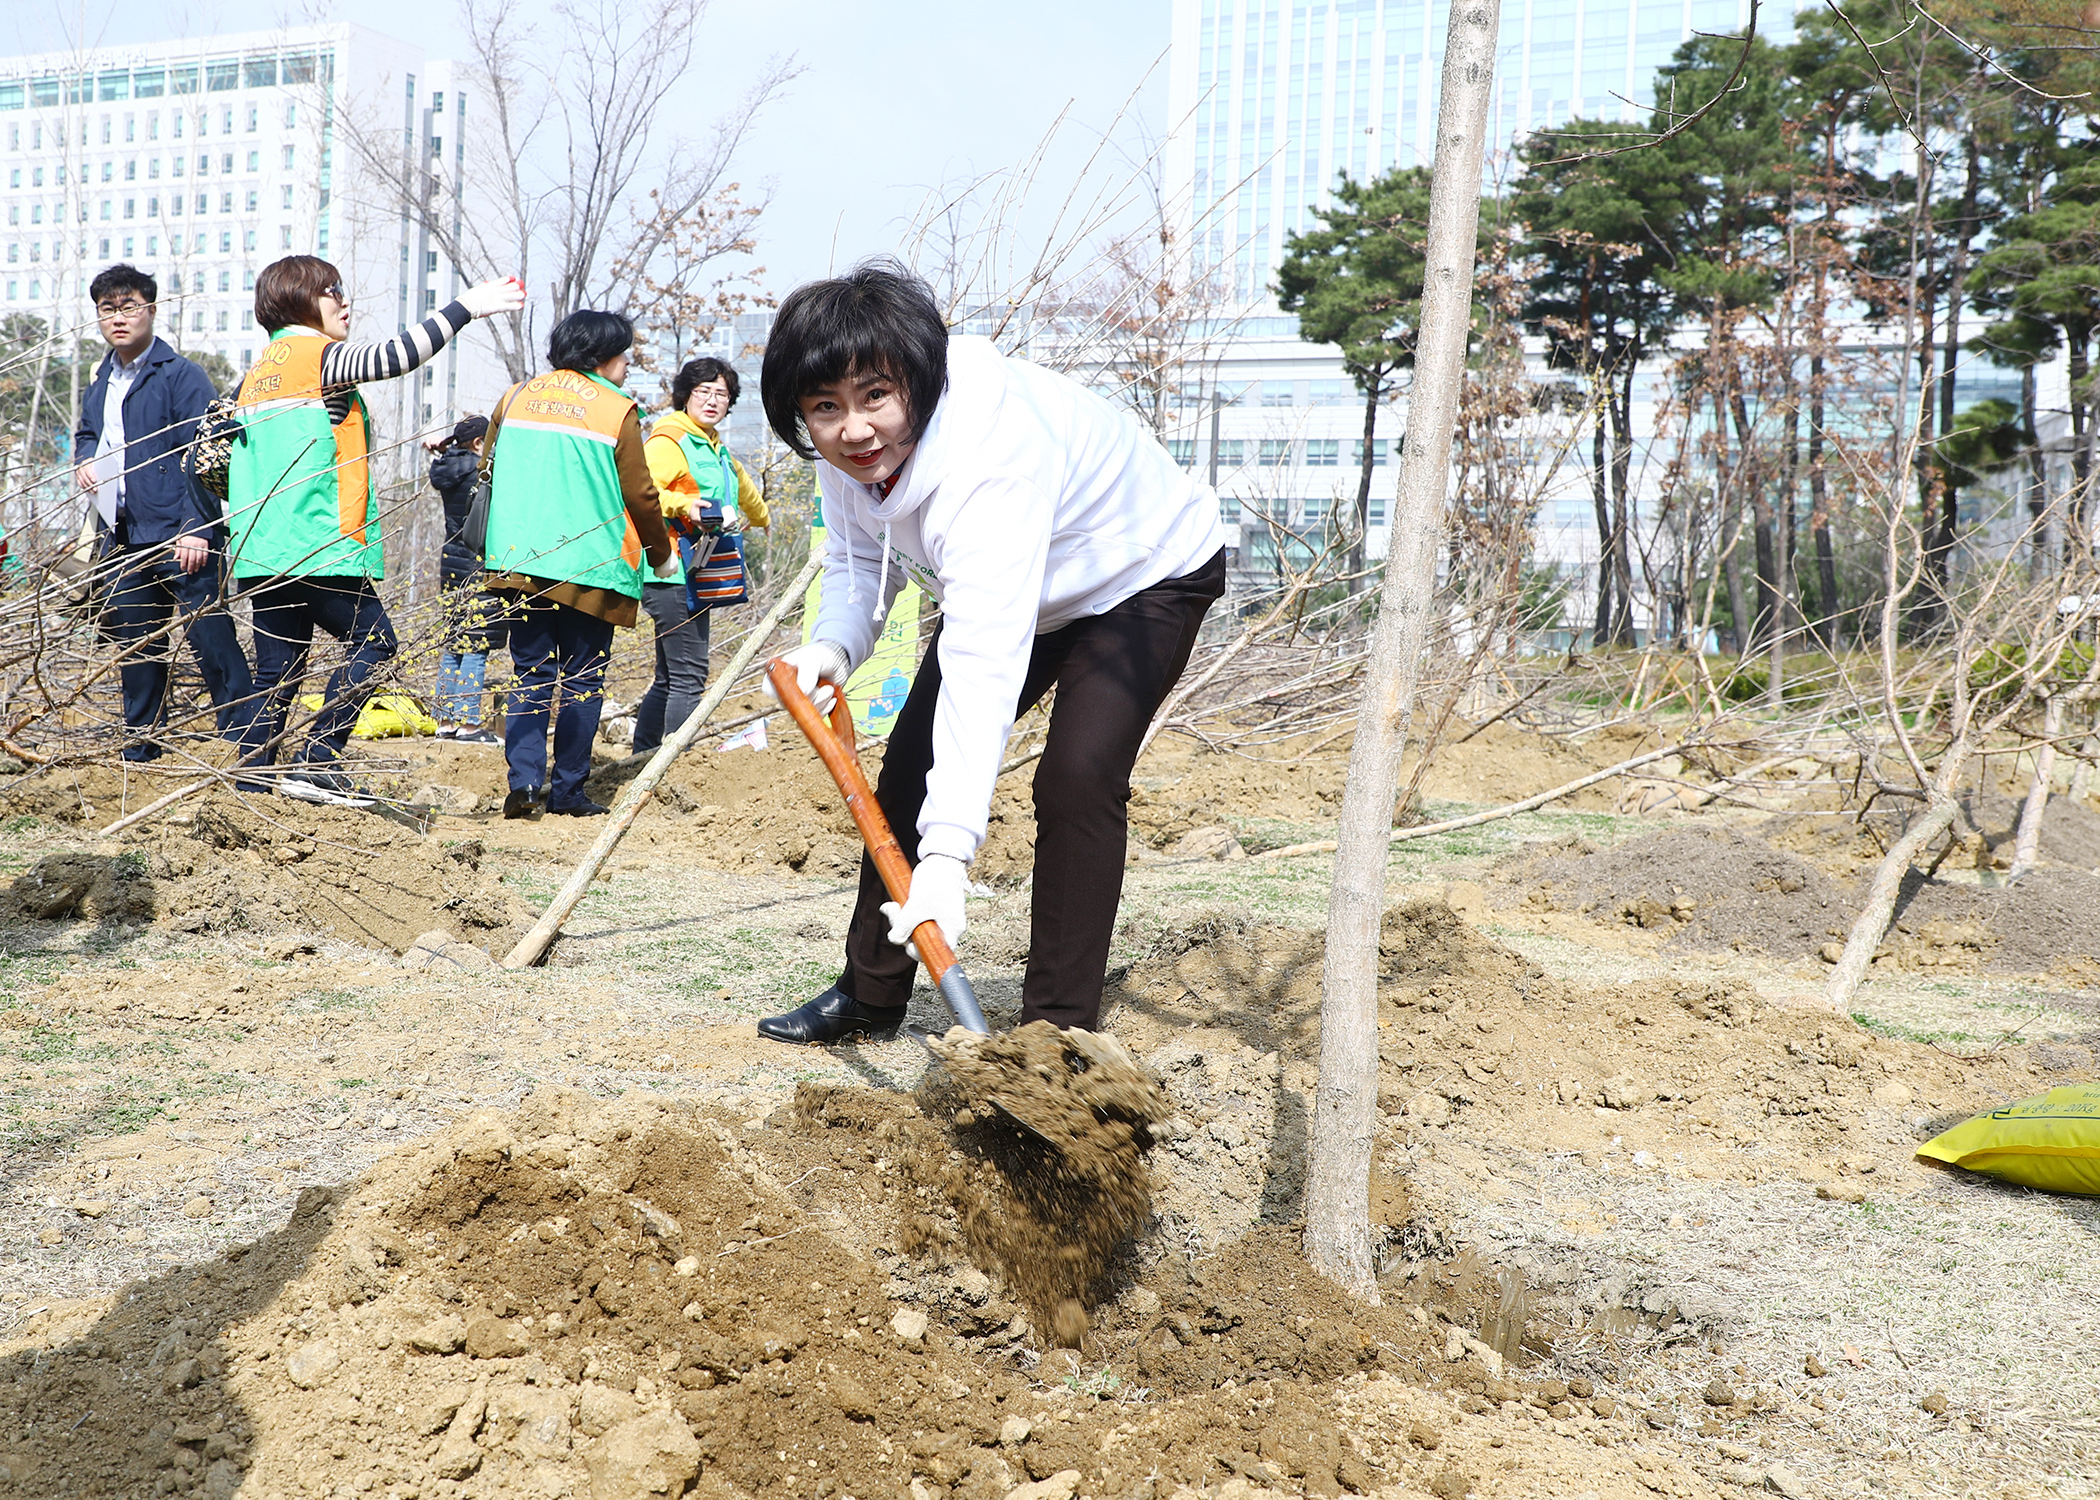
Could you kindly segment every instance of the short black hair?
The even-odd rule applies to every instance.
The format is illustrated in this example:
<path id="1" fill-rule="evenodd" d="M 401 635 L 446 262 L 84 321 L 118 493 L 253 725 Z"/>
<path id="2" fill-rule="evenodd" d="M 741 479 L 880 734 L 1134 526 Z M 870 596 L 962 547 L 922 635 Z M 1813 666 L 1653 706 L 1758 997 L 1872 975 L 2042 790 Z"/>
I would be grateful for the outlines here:
<path id="1" fill-rule="evenodd" d="M 809 441 L 799 405 L 800 398 L 863 371 L 881 372 L 904 388 L 912 422 L 909 442 L 921 437 L 946 386 L 948 330 L 930 287 L 894 260 L 879 257 L 856 266 L 844 276 L 805 284 L 783 299 L 770 331 L 761 374 L 761 398 L 769 425 L 788 447 L 807 460 L 818 456 Z"/>
<path id="2" fill-rule="evenodd" d="M 118 263 L 105 268 L 93 278 L 89 286 L 90 304 L 98 306 L 107 296 L 128 291 L 137 293 L 146 304 L 157 304 L 157 281 L 151 274 L 127 263 Z"/>
<path id="3" fill-rule="evenodd" d="M 709 356 L 689 360 L 677 371 L 671 390 L 671 405 L 674 410 L 683 412 L 697 386 L 718 379 L 724 381 L 729 399 L 729 407 L 733 408 L 740 394 L 740 377 L 733 367 L 721 359 Z"/>
<path id="4" fill-rule="evenodd" d="M 631 351 L 634 343 L 634 324 L 625 315 L 611 311 L 580 309 L 563 318 L 549 334 L 548 361 L 553 368 L 591 373 L 620 354 Z"/>

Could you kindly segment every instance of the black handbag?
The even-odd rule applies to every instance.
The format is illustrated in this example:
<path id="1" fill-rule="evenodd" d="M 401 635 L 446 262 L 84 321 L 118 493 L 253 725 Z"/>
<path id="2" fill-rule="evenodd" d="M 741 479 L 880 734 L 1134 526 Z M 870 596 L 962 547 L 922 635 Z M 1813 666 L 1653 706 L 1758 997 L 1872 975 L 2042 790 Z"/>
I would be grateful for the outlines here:
<path id="1" fill-rule="evenodd" d="M 491 502 L 494 440 L 477 475 L 461 528 L 461 539 L 464 545 L 476 555 L 484 557 Z M 498 409 L 492 430 L 500 431 L 499 423 L 510 402 L 507 398 Z"/>
<path id="2" fill-rule="evenodd" d="M 475 482 L 461 528 L 461 539 L 465 546 L 478 556 L 484 555 L 488 527 L 492 485 L 488 477 L 479 474 Z"/>

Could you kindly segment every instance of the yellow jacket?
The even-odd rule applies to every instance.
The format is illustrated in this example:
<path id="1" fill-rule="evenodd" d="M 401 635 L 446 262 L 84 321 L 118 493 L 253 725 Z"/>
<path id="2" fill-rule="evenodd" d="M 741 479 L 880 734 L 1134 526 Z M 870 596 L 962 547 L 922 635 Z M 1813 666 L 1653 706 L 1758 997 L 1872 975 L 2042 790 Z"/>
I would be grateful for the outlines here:
<path id="1" fill-rule="evenodd" d="M 698 491 L 680 440 L 694 435 L 719 451 L 723 444 L 714 430 L 699 423 L 682 412 L 671 411 L 657 418 L 643 448 L 648 466 L 658 491 L 663 512 L 666 517 L 687 518 Z M 749 527 L 768 527 L 769 514 L 761 492 L 738 461 L 731 457 L 740 486 L 736 504 Z"/>

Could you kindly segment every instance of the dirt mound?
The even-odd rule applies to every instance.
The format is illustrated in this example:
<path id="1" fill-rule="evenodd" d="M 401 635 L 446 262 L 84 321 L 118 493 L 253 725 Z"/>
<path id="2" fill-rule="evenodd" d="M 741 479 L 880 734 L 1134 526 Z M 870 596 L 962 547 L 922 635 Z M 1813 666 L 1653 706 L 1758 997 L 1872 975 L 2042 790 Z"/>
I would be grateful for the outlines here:
<path id="1" fill-rule="evenodd" d="M 1591 1151 L 1613 1143 L 1696 1160 L 1699 1174 L 1756 1181 L 1776 1170 L 1827 1175 L 1862 1119 L 1894 1118 L 1883 1083 L 1901 1080 L 1901 1097 L 1948 1111 L 2034 1092 L 2027 1056 L 2012 1047 L 1970 1061 L 1874 1036 L 1847 1019 L 1767 1007 L 1747 985 L 1651 979 L 1604 986 L 1563 981 L 1468 926 L 1440 902 L 1416 901 L 1388 911 L 1383 925 L 1379 1011 L 1380 1168 L 1392 1182 L 1409 1177 L 1414 1149 L 1454 1128 L 1547 1150 Z M 1230 1243 L 1262 1224 L 1289 1224 L 1302 1212 L 1302 1167 L 1315 1080 L 1322 967 L 1321 935 L 1216 916 L 1113 979 L 1114 1029 L 1159 1075 L 1179 1114 L 1162 1124 L 1161 1181 L 1154 1206 L 1172 1234 L 1208 1247 Z M 1404 1195 L 1380 1190 L 1373 1201 L 1395 1247 L 1421 1240 Z"/>
<path id="2" fill-rule="evenodd" d="M 1573 911 L 1666 933 L 1672 943 L 1689 947 L 1757 949 L 1784 957 L 1811 955 L 1850 924 L 1849 891 L 1808 861 L 1732 829 L 1690 826 L 1668 829 L 1601 850 L 1577 838 L 1530 846 L 1496 867 L 1502 903 Z"/>
<path id="3" fill-rule="evenodd" d="M 2069 865 L 2088 872 L 2100 871 L 2100 816 L 2062 795 L 2052 796 L 2044 808 L 2037 849 L 2042 860 Z M 1980 797 L 1973 794 L 1963 799 L 1961 810 L 1984 840 L 1992 854 L 2009 863 L 2023 803 L 2018 798 L 1989 794 Z"/>
<path id="4" fill-rule="evenodd" d="M 1422 789 L 1425 797 L 1491 805 L 1517 800 L 1545 791 L 1661 744 L 1654 731 L 1631 725 L 1610 726 L 1577 742 L 1505 721 L 1487 726 L 1467 740 L 1464 722 L 1456 719 L 1446 727 L 1444 742 L 1437 749 Z M 1617 805 L 1621 784 L 1613 782 L 1584 790 L 1556 804 L 1565 809 L 1611 809 Z M 1412 763 L 1403 772 L 1403 779 L 1412 774 Z"/>
<path id="5" fill-rule="evenodd" d="M 779 735 L 767 751 L 717 751 L 706 741 L 677 761 L 659 786 L 644 820 L 670 819 L 681 847 L 697 862 L 726 870 L 783 868 L 840 881 L 856 880 L 863 844 L 837 788 L 814 754 L 784 717 L 775 720 Z M 1034 823 L 1025 773 L 1001 780 L 990 811 L 987 842 L 972 867 L 973 878 L 991 882 L 1018 882 L 1033 869 Z M 586 785 L 591 795 L 608 804 L 642 767 L 645 758 L 632 758 L 601 767 Z M 872 784 L 880 771 L 882 743 L 873 740 L 861 747 L 862 764 Z"/>
<path id="6" fill-rule="evenodd" d="M 1129 808 L 1131 838 L 1150 848 L 1164 851 L 1192 830 L 1224 824 L 1232 828 L 1247 848 L 1256 849 L 1293 842 L 1305 827 L 1330 823 L 1338 813 L 1347 760 L 1338 756 L 1270 760 L 1218 754 L 1163 739 L 1135 769 Z"/>
<path id="7" fill-rule="evenodd" d="M 479 840 L 427 836 L 364 813 L 213 793 L 92 850 L 48 855 L 9 886 L 0 918 L 8 926 L 77 919 L 107 924 L 151 921 L 186 932 L 325 933 L 346 941 L 399 952 L 424 933 L 440 927 L 499 950 L 532 920 L 526 906 L 482 866 L 485 849 Z"/>
<path id="8" fill-rule="evenodd" d="M 965 1470 L 997 1436 L 998 1409 L 1018 1388 L 983 1389 L 965 1413 L 960 1376 L 984 1377 L 924 1334 L 900 1337 L 872 1269 L 813 1229 L 717 1125 L 648 1103 L 599 1109 L 583 1096 L 538 1095 L 512 1118 L 487 1113 L 383 1164 L 348 1193 L 308 1193 L 286 1232 L 153 1295 L 129 1298 L 69 1360 L 40 1369 L 19 1359 L 4 1390 L 8 1431 L 36 1433 L 38 1416 L 91 1396 L 75 1431 L 30 1444 L 19 1493 L 137 1495 L 167 1475 L 211 1493 L 309 1494 L 406 1492 L 505 1495 L 680 1493 L 704 1469 L 716 1495 L 809 1493 L 819 1472 L 850 1493 L 903 1493 L 916 1455 L 882 1435 L 910 1425 L 949 1436 Z M 186 1415 L 133 1429 L 125 1409 L 151 1390 Z"/>
<path id="9" fill-rule="evenodd" d="M 2053 974 L 2068 978 L 2100 982 L 2100 877 L 2070 868 L 2043 865 L 2008 886 L 1987 888 L 1924 880 L 1915 870 L 1899 897 L 1890 939 L 1893 945 L 1937 942 L 1940 947 L 1966 946 L 1991 972 Z"/>
<path id="10" fill-rule="evenodd" d="M 1844 941 L 1857 914 L 1860 884 L 1837 879 L 1792 849 L 1820 853 L 1823 865 L 1847 863 L 1831 851 L 1844 847 L 1865 862 L 1880 857 L 1870 835 L 1851 828 L 1849 819 L 1795 819 L 1767 826 L 1786 848 L 1730 828 L 1690 826 L 1666 830 L 1602 850 L 1577 837 L 1530 845 L 1496 867 L 1494 897 L 1499 906 L 1530 905 L 1660 931 L 1670 947 L 1759 951 L 1781 958 L 1806 958 Z M 2077 980 L 2100 975 L 2100 877 L 2060 865 L 2044 865 L 2010 886 L 1984 887 L 1910 873 L 1876 962 L 1909 969 L 1978 968 L 2001 973 L 2048 973 Z"/>
<path id="11" fill-rule="evenodd" d="M 984 1276 L 959 1273 L 957 1307 L 919 1295 L 899 1303 L 875 1261 L 825 1230 L 856 1227 L 929 1191 L 895 1166 L 912 1101 L 872 1094 L 797 1133 L 737 1131 L 705 1112 L 637 1096 L 606 1102 L 550 1091 L 508 1113 L 484 1112 L 383 1162 L 348 1188 L 305 1192 L 285 1229 L 212 1262 L 136 1284 L 77 1336 L 0 1362 L 0 1460 L 13 1494 L 543 1497 L 920 1495 L 983 1500 L 1070 1470 L 1097 1494 L 1167 1494 L 1229 1475 L 1323 1497 L 1431 1476 L 1410 1421 L 1457 1427 L 1464 1419 L 1386 1371 L 1435 1385 L 1450 1377 L 1492 1424 L 1491 1400 L 1557 1400 L 1552 1387 L 1496 1381 L 1476 1364 L 1440 1361 L 1441 1332 L 1424 1317 L 1352 1307 L 1302 1265 L 1289 1237 L 1268 1233 L 1202 1265 L 1167 1258 L 1122 1297 L 1090 1341 L 1092 1357 L 1035 1354 Z M 784 1187 L 754 1144 L 769 1140 L 771 1158 L 799 1164 L 817 1150 L 858 1171 L 811 1171 Z M 1601 1494 L 1638 1495 L 1629 1455 L 1594 1455 Z M 1486 1461 L 1492 1427 L 1451 1446 Z M 1121 1369 L 1153 1382 L 1132 1406 Z M 1500 1430 L 1535 1444 L 1531 1423 L 1509 1420 Z"/>

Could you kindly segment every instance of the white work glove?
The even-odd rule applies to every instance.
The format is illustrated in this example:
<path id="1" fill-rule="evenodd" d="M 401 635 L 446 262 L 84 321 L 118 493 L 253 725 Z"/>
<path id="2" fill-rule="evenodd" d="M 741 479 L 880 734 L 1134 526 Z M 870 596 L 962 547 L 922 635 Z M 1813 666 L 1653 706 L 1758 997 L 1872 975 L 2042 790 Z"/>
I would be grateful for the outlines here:
<path id="1" fill-rule="evenodd" d="M 885 902 L 880 909 L 890 921 L 889 941 L 904 946 L 914 959 L 922 957 L 910 938 L 915 929 L 929 918 L 937 923 L 952 950 L 958 944 L 967 927 L 964 903 L 968 883 L 965 863 L 948 855 L 928 854 L 914 869 L 908 898 L 905 903 Z"/>
<path id="2" fill-rule="evenodd" d="M 513 276 L 489 281 L 470 288 L 460 294 L 457 300 L 474 318 L 485 318 L 498 313 L 518 311 L 524 307 L 526 300 L 526 290 L 521 280 Z"/>
<path id="3" fill-rule="evenodd" d="M 675 544 L 664 564 L 652 570 L 652 577 L 655 582 L 674 583 L 683 581 L 684 573 L 682 558 Z"/>
<path id="4" fill-rule="evenodd" d="M 850 674 L 850 665 L 844 648 L 831 641 L 815 640 L 784 653 L 780 659 L 796 669 L 797 685 L 820 715 L 829 715 L 834 699 L 835 685 L 843 684 Z M 764 680 L 764 692 L 776 703 L 781 702 L 769 675 Z"/>
<path id="5" fill-rule="evenodd" d="M 722 523 L 722 533 L 733 537 L 742 535 L 747 529 L 748 524 L 738 510 L 725 508 Z"/>

